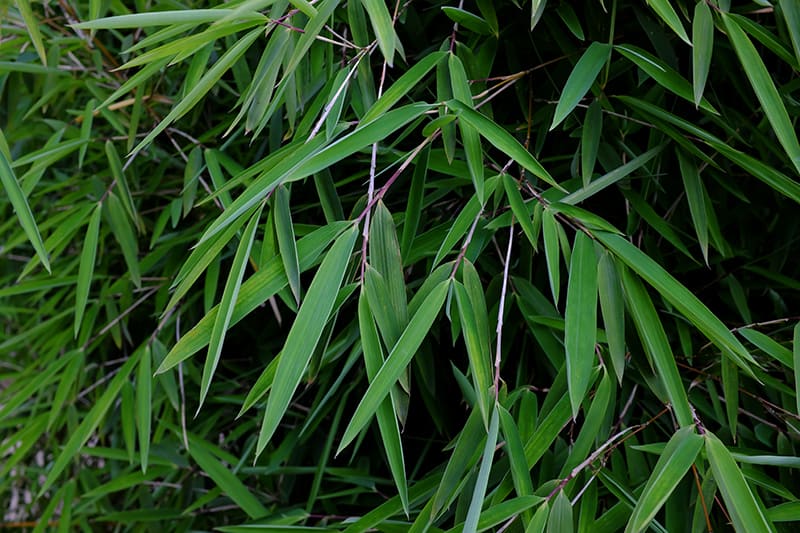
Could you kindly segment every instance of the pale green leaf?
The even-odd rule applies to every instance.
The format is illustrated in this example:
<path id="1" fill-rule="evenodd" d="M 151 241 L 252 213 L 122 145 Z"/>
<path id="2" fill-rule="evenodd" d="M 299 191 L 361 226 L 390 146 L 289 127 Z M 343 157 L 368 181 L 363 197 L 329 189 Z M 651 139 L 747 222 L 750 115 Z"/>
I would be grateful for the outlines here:
<path id="1" fill-rule="evenodd" d="M 612 49 L 610 45 L 599 42 L 593 42 L 585 51 L 574 67 L 565 84 L 558 102 L 550 128 L 552 132 L 573 110 L 590 89 L 600 71 L 608 60 Z"/>

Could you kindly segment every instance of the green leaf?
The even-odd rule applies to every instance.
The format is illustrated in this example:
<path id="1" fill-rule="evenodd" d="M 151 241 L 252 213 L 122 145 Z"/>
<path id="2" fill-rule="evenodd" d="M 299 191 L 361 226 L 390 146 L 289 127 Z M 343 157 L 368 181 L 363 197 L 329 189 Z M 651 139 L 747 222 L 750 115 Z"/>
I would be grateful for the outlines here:
<path id="1" fill-rule="evenodd" d="M 692 408 L 689 404 L 686 392 L 678 368 L 662 323 L 650 298 L 641 282 L 627 269 L 622 269 L 621 278 L 628 306 L 628 311 L 633 319 L 643 345 L 655 366 L 679 425 L 686 426 L 693 424 Z"/>
<path id="2" fill-rule="evenodd" d="M 695 7 L 692 28 L 692 71 L 693 99 L 696 106 L 702 101 L 713 53 L 714 33 L 714 24 L 710 8 L 706 2 L 698 2 Z"/>
<path id="3" fill-rule="evenodd" d="M 449 288 L 449 281 L 445 280 L 441 282 L 432 289 L 411 319 L 407 327 L 389 354 L 386 360 L 363 396 L 348 425 L 337 451 L 337 455 L 348 446 L 370 419 L 416 353 L 431 327 L 443 304 Z"/>
<path id="4" fill-rule="evenodd" d="M 110 140 L 105 143 L 105 150 L 109 165 L 117 187 L 119 194 L 118 194 L 120 201 L 134 226 L 141 232 L 143 231 L 143 225 L 137 213 L 129 187 L 125 178 L 121 161 L 113 144 Z"/>
<path id="5" fill-rule="evenodd" d="M 75 317 L 74 322 L 74 337 L 77 338 L 88 299 L 90 287 L 94 272 L 99 235 L 100 222 L 102 211 L 102 204 L 98 203 L 93 212 L 87 228 L 80 259 L 76 289 Z"/>
<path id="6" fill-rule="evenodd" d="M 476 482 L 473 491 L 464 526 L 463 533 L 477 533 L 478 529 L 478 522 L 481 514 L 481 510 L 488 485 L 491 467 L 498 435 L 499 421 L 499 415 L 497 405 L 493 410 L 489 427 L 488 436 L 485 443 L 480 466 Z"/>
<path id="7" fill-rule="evenodd" d="M 570 533 L 574 531 L 573 516 L 573 510 L 572 505 L 564 490 L 560 490 L 552 503 L 547 524 L 547 533 Z"/>
<path id="8" fill-rule="evenodd" d="M 333 309 L 336 297 L 343 280 L 353 247 L 358 234 L 357 229 L 354 225 L 339 237 L 325 256 L 310 286 L 293 324 L 286 338 L 271 390 L 269 395 L 256 449 L 256 456 L 260 455 L 276 430 L 307 367 Z"/>
<path id="9" fill-rule="evenodd" d="M 631 45 L 618 45 L 614 48 L 621 53 L 662 86 L 687 101 L 694 102 L 692 85 L 677 72 L 657 57 L 642 49 Z M 700 102 L 696 105 L 713 114 L 719 113 L 706 99 L 701 97 Z"/>
<path id="10" fill-rule="evenodd" d="M 707 195 L 696 164 L 692 161 L 679 150 L 677 154 L 685 191 L 694 227 L 698 240 L 706 265 L 708 265 L 708 218 L 706 212 L 706 201 Z"/>
<path id="11" fill-rule="evenodd" d="M 670 1 L 671 0 L 648 0 L 647 2 L 660 18 L 685 42 L 692 47 L 692 43 L 689 39 L 681 22 Z"/>
<path id="12" fill-rule="evenodd" d="M 584 188 L 588 185 L 591 180 L 593 174 L 602 133 L 603 123 L 603 113 L 600 101 L 596 99 L 589 106 L 587 110 L 581 134 L 581 173 L 582 183 Z M 562 4 L 566 6 L 569 4 Z"/>
<path id="13" fill-rule="evenodd" d="M 586 50 L 576 64 L 565 84 L 558 102 L 550 128 L 550 132 L 561 123 L 573 110 L 590 89 L 600 71 L 609 59 L 612 48 L 610 45 L 599 42 L 593 42 Z"/>
<path id="14" fill-rule="evenodd" d="M 577 231 L 570 264 L 566 306 L 565 311 L 565 343 L 567 376 L 570 399 L 574 418 L 576 417 L 588 387 L 595 361 L 596 319 L 598 283 L 597 264 L 592 240 L 582 232 Z"/>
<path id="15" fill-rule="evenodd" d="M 117 196 L 112 192 L 107 195 L 106 201 L 102 204 L 111 230 L 121 249 L 131 280 L 137 288 L 141 288 L 141 281 L 140 268 L 138 254 L 138 242 L 133 228 L 131 227 L 129 219 L 125 216 L 125 211 Z"/>
<path id="16" fill-rule="evenodd" d="M 800 415 L 800 321 L 795 326 L 793 332 L 793 364 L 792 366 L 795 380 L 796 412 Z"/>
<path id="17" fill-rule="evenodd" d="M 498 405 L 500 424 L 506 444 L 505 451 L 509 459 L 510 469 L 516 493 L 520 496 L 526 496 L 533 495 L 533 488 L 528 465 L 525 459 L 524 450 L 520 435 L 514 419 L 506 409 Z"/>
<path id="18" fill-rule="evenodd" d="M 543 213 L 542 224 L 542 228 L 548 275 L 554 305 L 558 306 L 560 290 L 560 248 L 557 227 L 558 223 L 555 219 L 555 213 L 550 209 L 545 209 Z"/>
<path id="19" fill-rule="evenodd" d="M 269 514 L 269 512 L 254 495 L 250 492 L 245 484 L 232 472 L 227 468 L 198 441 L 188 447 L 189 453 L 204 473 L 208 475 L 221 490 L 240 508 L 252 519 L 260 518 Z"/>
<path id="20" fill-rule="evenodd" d="M 777 90 L 768 70 L 755 47 L 735 20 L 723 12 L 722 18 L 735 51 L 767 118 L 772 126 L 775 134 L 798 173 L 800 173 L 800 147 L 795 128 L 790 119 L 781 97 Z"/>
<path id="21" fill-rule="evenodd" d="M 456 23 L 471 31 L 480 35 L 491 35 L 495 33 L 489 25 L 488 22 L 481 17 L 462 9 L 449 6 L 444 6 L 441 8 L 445 15 Z"/>
<path id="22" fill-rule="evenodd" d="M 235 324 L 282 289 L 288 284 L 280 258 L 274 257 L 266 264 L 261 266 L 258 272 L 246 280 L 241 286 L 230 322 L 231 325 Z M 212 309 L 189 331 L 184 334 L 166 356 L 156 371 L 157 374 L 165 372 L 190 357 L 209 343 L 211 338 L 211 332 L 219 309 L 218 305 Z M 328 225 L 301 239 L 298 243 L 298 249 L 301 271 L 306 271 L 314 265 L 318 257 L 349 223 L 343 221 Z"/>
<path id="23" fill-rule="evenodd" d="M 792 0 L 779 0 L 780 10 L 782 14 L 791 39 L 798 63 L 800 63 L 800 4 Z"/>
<path id="24" fill-rule="evenodd" d="M 290 288 L 297 304 L 299 305 L 301 297 L 300 274 L 299 261 L 297 252 L 289 198 L 289 190 L 284 186 L 279 186 L 275 191 L 274 209 L 275 213 L 274 222 L 279 252 L 286 272 Z"/>
<path id="25" fill-rule="evenodd" d="M 384 398 L 376 412 L 378 423 L 390 469 L 402 503 L 404 512 L 409 515 L 408 491 L 405 470 L 405 464 L 399 427 L 390 398 Z M 384 362 L 383 354 L 375 325 L 367 299 L 363 292 L 359 298 L 358 315 L 359 329 L 368 379 L 372 381 Z"/>
<path id="26" fill-rule="evenodd" d="M 45 67 L 47 66 L 47 56 L 44 41 L 39 27 L 40 23 L 32 12 L 31 5 L 29 0 L 16 0 L 16 4 L 23 18 L 25 25 L 34 47 L 42 62 Z"/>
<path id="27" fill-rule="evenodd" d="M 201 410 L 208 392 L 221 355 L 224 342 L 231 319 L 247 265 L 259 220 L 262 212 L 259 208 L 251 218 L 243 233 L 231 265 L 223 292 L 222 297 L 211 333 L 207 357 L 204 364 L 196 416 Z"/>
<path id="28" fill-rule="evenodd" d="M 638 500 L 625 530 L 626 533 L 637 533 L 645 530 L 691 467 L 703 445 L 703 438 L 696 434 L 693 426 L 686 426 L 675 433 L 670 439 L 660 456 Z"/>
<path id="29" fill-rule="evenodd" d="M 482 207 L 485 203 L 484 190 L 484 177 L 483 152 L 478 131 L 469 121 L 459 120 L 459 127 L 470 174 L 479 201 Z M 455 54 L 450 53 L 448 61 L 451 85 L 454 98 L 470 108 L 474 108 L 470 85 L 462 62 Z"/>
<path id="30" fill-rule="evenodd" d="M 536 250 L 538 239 L 538 233 L 535 228 L 528 210 L 520 193 L 517 182 L 508 174 L 503 174 L 503 183 L 509 203 L 515 217 L 519 222 L 531 246 Z"/>
<path id="31" fill-rule="evenodd" d="M 395 51 L 395 43 L 397 38 L 394 29 L 392 18 L 384 0 L 360 0 L 366 10 L 377 39 L 379 46 L 388 65 L 392 67 Z"/>
<path id="32" fill-rule="evenodd" d="M 612 366 L 620 384 L 624 375 L 626 350 L 625 339 L 625 310 L 621 283 L 614 260 L 610 253 L 604 251 L 601 255 L 598 264 L 598 294 Z"/>
<path id="33" fill-rule="evenodd" d="M 380 141 L 418 117 L 431 107 L 427 104 L 412 104 L 388 112 L 370 123 L 361 125 L 349 134 L 325 146 L 323 136 L 316 137 L 307 143 L 300 143 L 297 151 L 265 168 L 263 173 L 208 227 L 197 245 L 202 243 L 224 229 L 236 219 L 258 203 L 280 184 L 297 181 L 329 167 L 376 142 Z"/>
<path id="34" fill-rule="evenodd" d="M 488 423 L 492 399 L 489 393 L 493 383 L 490 363 L 491 359 L 490 347 L 488 343 L 488 331 L 483 330 L 487 327 L 485 301 L 473 301 L 465 286 L 455 281 L 454 288 L 462 330 L 462 334 L 467 350 L 471 372 L 479 402 L 479 407 L 484 419 L 484 423 Z M 480 326 L 475 314 L 482 314 Z"/>
<path id="35" fill-rule="evenodd" d="M 430 71 L 438 65 L 447 54 L 446 52 L 437 51 L 430 53 L 423 58 L 417 61 L 394 82 L 370 108 L 361 119 L 363 123 L 367 123 L 378 118 L 383 114 L 388 111 L 398 102 L 409 94 L 425 77 Z"/>
<path id="36" fill-rule="evenodd" d="M 632 173 L 646 164 L 661 152 L 666 145 L 662 144 L 645 152 L 640 155 L 635 157 L 621 166 L 592 181 L 583 187 L 561 199 L 560 202 L 564 204 L 575 204 L 587 199 L 611 185 L 627 177 Z"/>
<path id="37" fill-rule="evenodd" d="M 5 153 L 0 149 L 0 181 L 17 216 L 19 223 L 27 237 L 33 246 L 39 258 L 47 271 L 51 272 L 50 264 L 46 250 L 25 194 L 21 189 L 10 163 Z"/>
<path id="38" fill-rule="evenodd" d="M 509 133 L 495 122 L 458 100 L 450 100 L 445 104 L 458 113 L 459 119 L 469 123 L 489 142 L 535 176 L 558 189 L 563 189 L 526 148 Z"/>
<path id="39" fill-rule="evenodd" d="M 770 532 L 775 530 L 773 524 L 765 517 L 763 505 L 751 489 L 728 449 L 715 435 L 707 431 L 705 435 L 705 449 L 716 482 L 727 508 L 728 515 L 737 531 L 756 532 Z"/>
<path id="40" fill-rule="evenodd" d="M 655 289 L 705 335 L 720 348 L 751 376 L 753 372 L 748 363 L 756 365 L 752 357 L 744 347 L 715 315 L 690 291 L 667 272 L 650 257 L 620 236 L 598 231 L 593 234 L 598 240 Z"/>
<path id="41" fill-rule="evenodd" d="M 114 29 L 137 28 L 152 26 L 168 25 L 188 23 L 196 24 L 211 23 L 220 20 L 233 13 L 233 9 L 185 9 L 187 10 L 163 11 L 116 16 L 82 22 L 72 25 L 75 29 Z"/>

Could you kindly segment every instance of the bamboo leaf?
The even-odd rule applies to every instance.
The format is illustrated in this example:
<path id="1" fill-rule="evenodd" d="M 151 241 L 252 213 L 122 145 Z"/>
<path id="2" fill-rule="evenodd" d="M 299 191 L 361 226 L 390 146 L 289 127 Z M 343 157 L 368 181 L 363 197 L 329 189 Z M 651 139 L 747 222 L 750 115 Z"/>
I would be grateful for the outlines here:
<path id="1" fill-rule="evenodd" d="M 686 426 L 693 424 L 692 411 L 667 337 L 652 301 L 641 282 L 627 269 L 622 269 L 621 274 L 622 285 L 624 289 L 629 313 L 633 319 L 643 345 L 655 366 L 679 425 Z"/>
<path id="2" fill-rule="evenodd" d="M 691 46 L 692 44 L 678 16 L 669 0 L 649 0 L 647 2 L 660 18 L 685 42 Z"/>
<path id="3" fill-rule="evenodd" d="M 231 319 L 247 265 L 262 209 L 258 209 L 248 223 L 242 235 L 230 268 L 219 307 L 211 333 L 208 352 L 204 365 L 201 381 L 200 394 L 196 416 L 201 410 L 208 392 L 222 352 L 223 345 Z"/>
<path id="4" fill-rule="evenodd" d="M 758 532 L 768 532 L 776 530 L 765 515 L 763 506 L 751 489 L 744 476 L 726 447 L 715 435 L 707 431 L 705 435 L 705 449 L 716 482 L 727 508 L 728 513 L 733 524 L 737 531 Z"/>
<path id="5" fill-rule="evenodd" d="M 593 174 L 602 133 L 603 123 L 603 114 L 602 107 L 599 100 L 594 100 L 589 106 L 587 110 L 581 134 L 581 173 L 582 183 L 584 188 L 588 185 L 591 180 Z"/>
<path id="6" fill-rule="evenodd" d="M 289 190 L 284 186 L 279 186 L 275 191 L 274 207 L 275 213 L 274 223 L 278 246 L 291 291 L 298 306 L 301 298 L 300 271 L 289 199 Z"/>
<path id="7" fill-rule="evenodd" d="M 457 100 L 451 100 L 447 102 L 447 106 L 456 111 L 460 119 L 469 123 L 489 142 L 535 176 L 556 188 L 562 189 L 540 163 L 513 136 L 495 122 L 461 102 Z"/>
<path id="8" fill-rule="evenodd" d="M 592 240 L 585 233 L 577 232 L 569 269 L 569 278 L 565 311 L 565 340 L 568 387 L 573 416 L 576 417 L 588 387 L 595 360 L 596 318 L 598 285 L 597 264 Z"/>
<path id="9" fill-rule="evenodd" d="M 42 62 L 45 67 L 47 66 L 47 56 L 43 38 L 39 27 L 40 23 L 33 14 L 29 0 L 16 0 L 16 4 L 23 18 L 25 25 L 34 47 Z"/>
<path id="10" fill-rule="evenodd" d="M 693 426 L 686 426 L 675 433 L 670 439 L 660 456 L 638 500 L 625 530 L 626 533 L 644 531 L 684 477 L 694 462 L 703 445 L 703 438 L 696 434 Z"/>
<path id="11" fill-rule="evenodd" d="M 536 250 L 538 239 L 538 233 L 535 228 L 530 215 L 518 188 L 516 181 L 509 174 L 503 174 L 503 183 L 509 203 L 515 217 L 519 222 L 531 246 Z"/>
<path id="12" fill-rule="evenodd" d="M 392 405 L 391 398 L 385 398 L 381 403 L 376 413 L 380 431 L 383 441 L 391 472 L 406 515 L 410 512 L 409 508 L 407 482 L 405 471 L 405 464 L 399 427 Z M 358 313 L 359 329 L 368 379 L 372 381 L 384 362 L 383 354 L 374 321 L 371 315 L 369 303 L 362 291 L 359 301 Z"/>
<path id="13" fill-rule="evenodd" d="M 752 370 L 748 364 L 756 364 L 752 357 L 742 345 L 716 316 L 693 294 L 652 259 L 622 237 L 598 231 L 594 233 L 596 238 L 655 289 L 705 335 L 747 372 L 752 375 Z"/>
<path id="14" fill-rule="evenodd" d="M 485 203 L 484 186 L 483 152 L 480 141 L 480 137 L 476 128 L 468 121 L 459 120 L 459 126 L 466 156 L 467 163 L 478 200 L 482 207 Z M 456 55 L 451 53 L 448 59 L 451 85 L 454 98 L 470 108 L 474 107 L 470 85 L 462 62 Z"/>
<path id="15" fill-rule="evenodd" d="M 353 226 L 339 237 L 324 258 L 310 286 L 286 339 L 267 403 L 256 450 L 256 456 L 260 455 L 271 438 L 286 410 L 319 341 L 324 327 L 333 311 L 336 296 L 343 281 L 344 276 L 357 235 L 357 229 Z"/>
<path id="16" fill-rule="evenodd" d="M 5 153 L 0 149 L 0 181 L 17 216 L 19 223 L 46 270 L 51 273 L 50 264 L 46 250 L 25 194 L 21 189 L 10 163 Z"/>
<path id="17" fill-rule="evenodd" d="M 392 67 L 394 58 L 396 37 L 392 20 L 386 4 L 383 0 L 360 0 L 366 10 L 377 39 L 379 46 L 388 65 Z"/>
<path id="18" fill-rule="evenodd" d="M 598 264 L 598 294 L 612 366 L 620 384 L 624 375 L 626 350 L 625 341 L 625 310 L 621 283 L 613 257 L 605 250 L 601 255 Z"/>
<path id="19" fill-rule="evenodd" d="M 89 292 L 94 272 L 99 236 L 100 219 L 102 212 L 102 204 L 98 203 L 93 212 L 88 225 L 83 245 L 78 271 L 78 275 L 76 287 L 76 295 L 74 329 L 74 337 L 77 338 L 88 299 Z"/>
<path id="20" fill-rule="evenodd" d="M 553 211 L 549 209 L 545 209 L 543 213 L 542 224 L 542 228 L 548 275 L 554 305 L 558 306 L 560 290 L 560 248 L 557 229 L 557 223 Z"/>
<path id="21" fill-rule="evenodd" d="M 800 63 L 800 5 L 792 0 L 779 0 L 779 6 L 789 32 L 790 36 L 798 63 Z"/>
<path id="22" fill-rule="evenodd" d="M 188 449 L 189 453 L 198 465 L 230 499 L 252 519 L 260 518 L 270 513 L 248 489 L 236 475 L 227 468 L 202 445 L 191 445 Z"/>
<path id="23" fill-rule="evenodd" d="M 499 421 L 499 415 L 498 410 L 495 406 L 492 413 L 488 434 L 484 447 L 481 462 L 464 525 L 463 533 L 477 533 L 480 515 L 489 480 L 489 476 L 498 435 Z"/>
<path id="24" fill-rule="evenodd" d="M 706 193 L 696 165 L 686 156 L 681 151 L 677 151 L 678 159 L 685 190 L 695 231 L 697 236 L 706 265 L 708 265 L 708 218 L 706 212 Z"/>
<path id="25" fill-rule="evenodd" d="M 692 28 L 692 71 L 693 97 L 695 105 L 699 106 L 702 101 L 713 53 L 714 29 L 713 18 L 709 6 L 704 2 L 698 2 L 695 7 Z"/>
<path id="26" fill-rule="evenodd" d="M 586 50 L 576 64 L 565 84 L 557 105 L 550 128 L 550 132 L 561 123 L 573 110 L 590 89 L 600 71 L 609 59 L 612 48 L 606 44 L 594 41 Z"/>
<path id="27" fill-rule="evenodd" d="M 447 54 L 446 52 L 432 52 L 416 62 L 399 78 L 393 83 L 362 117 L 362 122 L 367 123 L 379 117 L 384 113 L 388 111 L 398 102 L 405 97 L 424 79 L 426 75 L 442 61 Z"/>
<path id="28" fill-rule="evenodd" d="M 800 175 L 800 146 L 796 133 L 783 102 L 767 69 L 759 54 L 747 36 L 735 20 L 723 12 L 722 18 L 730 40 L 738 56 L 743 69 L 762 107 L 764 113 L 772 126 L 774 132 L 796 170 Z"/>
<path id="29" fill-rule="evenodd" d="M 800 321 L 795 326 L 793 332 L 793 370 L 795 382 L 796 412 L 800 414 Z"/>
<path id="30" fill-rule="evenodd" d="M 407 327 L 391 351 L 365 393 L 351 418 L 337 451 L 337 455 L 352 442 L 355 437 L 368 422 L 388 393 L 392 385 L 396 382 L 415 354 L 431 327 L 443 304 L 448 291 L 449 281 L 443 281 L 434 287 L 411 318 Z"/>

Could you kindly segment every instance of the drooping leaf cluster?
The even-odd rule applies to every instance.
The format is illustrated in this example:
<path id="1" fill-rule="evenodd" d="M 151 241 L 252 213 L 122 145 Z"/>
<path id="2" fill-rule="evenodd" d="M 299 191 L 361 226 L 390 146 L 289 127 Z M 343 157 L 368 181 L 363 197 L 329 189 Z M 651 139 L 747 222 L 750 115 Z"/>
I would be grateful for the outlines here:
<path id="1" fill-rule="evenodd" d="M 800 517 L 797 447 L 800 434 L 800 217 L 800 146 L 796 132 L 800 106 L 800 5 L 794 1 L 562 0 L 434 2 L 374 0 L 88 1 L 16 2 L 0 5 L 0 504 L 0 527 L 71 530 L 458 531 L 788 531 Z"/>

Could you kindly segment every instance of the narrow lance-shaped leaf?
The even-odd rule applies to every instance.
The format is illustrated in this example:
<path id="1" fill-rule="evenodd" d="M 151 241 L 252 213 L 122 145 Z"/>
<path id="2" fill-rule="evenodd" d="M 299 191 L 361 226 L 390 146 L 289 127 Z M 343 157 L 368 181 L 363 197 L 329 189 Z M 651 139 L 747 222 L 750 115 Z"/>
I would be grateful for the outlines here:
<path id="1" fill-rule="evenodd" d="M 713 434 L 707 431 L 705 435 L 705 449 L 716 482 L 724 501 L 732 523 L 737 531 L 746 532 L 771 532 L 776 529 L 763 513 L 763 504 L 757 500 L 757 496 L 751 489 L 747 481 L 726 446 Z"/>
<path id="2" fill-rule="evenodd" d="M 681 22 L 670 1 L 671 0 L 648 0 L 648 3 L 661 19 L 685 42 L 691 46 L 692 44 Z"/>
<path id="3" fill-rule="evenodd" d="M 212 331 L 208 352 L 204 365 L 197 413 L 201 410 L 222 352 L 222 348 L 247 265 L 259 220 L 261 213 L 260 208 L 252 217 L 244 231 L 236 251 L 223 292 L 222 298 Z"/>
<path id="4" fill-rule="evenodd" d="M 686 426 L 675 433 L 669 441 L 660 456 L 634 509 L 625 531 L 627 533 L 637 533 L 646 529 L 657 513 L 667 500 L 693 464 L 703 444 L 703 438 L 696 434 L 693 426 Z"/>
<path id="5" fill-rule="evenodd" d="M 608 60 L 612 49 L 610 45 L 594 41 L 587 49 L 576 64 L 565 84 L 557 105 L 550 128 L 552 132 L 573 110 L 591 87 L 600 71 Z"/>
<path id="6" fill-rule="evenodd" d="M 445 280 L 432 289 L 411 319 L 406 329 L 369 386 L 351 419 L 348 425 L 338 449 L 337 454 L 347 447 L 368 422 L 390 390 L 391 386 L 396 382 L 415 354 L 429 331 L 445 300 L 448 291 L 449 281 Z"/>
<path id="7" fill-rule="evenodd" d="M 381 403 L 376 413 L 380 431 L 383 441 L 391 472 L 406 515 L 409 513 L 408 491 L 405 470 L 405 464 L 399 427 L 390 398 L 385 398 Z M 374 321 L 372 317 L 367 299 L 363 293 L 359 297 L 358 313 L 359 329 L 367 374 L 369 381 L 374 378 L 384 361 L 381 347 Z"/>
<path id="8" fill-rule="evenodd" d="M 297 304 L 299 304 L 301 295 L 299 263 L 289 201 L 289 190 L 284 186 L 280 186 L 275 190 L 274 209 L 275 213 L 274 220 L 278 246 L 289 284 L 291 290 Z"/>
<path id="9" fill-rule="evenodd" d="M 722 18 L 728 32 L 728 36 L 738 56 L 741 64 L 766 115 L 778 139 L 798 173 L 800 173 L 800 147 L 795 128 L 791 121 L 780 95 L 760 55 L 746 34 L 732 17 L 722 12 Z"/>
<path id="10" fill-rule="evenodd" d="M 792 41 L 793 46 L 798 63 L 800 63 L 800 3 L 793 0 L 779 0 L 779 5 Z"/>
<path id="11" fill-rule="evenodd" d="M 565 315 L 565 343 L 568 387 L 573 416 L 577 415 L 589 384 L 595 360 L 597 293 L 598 287 L 597 264 L 592 240 L 584 233 L 579 231 L 576 235 L 571 258 Z"/>
<path id="12" fill-rule="evenodd" d="M 40 23 L 35 17 L 31 8 L 30 0 L 16 0 L 16 4 L 22 16 L 34 47 L 41 60 L 43 65 L 47 67 L 47 56 L 43 38 L 39 27 Z"/>
<path id="13" fill-rule="evenodd" d="M 603 251 L 598 264 L 598 293 L 612 366 L 621 385 L 625 366 L 625 310 L 621 284 L 613 258 L 609 252 Z"/>
<path id="14" fill-rule="evenodd" d="M 621 275 L 622 283 L 628 303 L 628 309 L 633 319 L 643 345 L 655 365 L 659 377 L 663 385 L 679 425 L 686 426 L 693 424 L 692 411 L 678 368 L 662 323 L 650 298 L 641 282 L 627 269 L 622 269 Z"/>
<path id="15" fill-rule="evenodd" d="M 95 266 L 97 248 L 98 244 L 100 223 L 102 211 L 102 204 L 98 203 L 92 214 L 88 225 L 79 263 L 78 276 L 76 288 L 75 318 L 74 321 L 74 337 L 77 338 L 80 328 L 87 301 Z"/>
<path id="16" fill-rule="evenodd" d="M 676 280 L 651 258 L 622 237 L 597 230 L 594 235 L 599 241 L 653 287 L 704 334 L 718 346 L 723 349 L 725 354 L 734 359 L 740 367 L 752 375 L 752 371 L 747 363 L 756 364 L 752 357 L 745 348 L 719 319 L 690 291 Z"/>
<path id="17" fill-rule="evenodd" d="M 702 1 L 695 5 L 692 27 L 692 70 L 693 96 L 695 105 L 699 105 L 702 99 L 710 67 L 713 49 L 714 35 L 714 28 L 713 19 L 710 8 L 706 2 Z"/>
<path id="18" fill-rule="evenodd" d="M 481 462 L 476 482 L 474 487 L 463 530 L 464 533 L 477 533 L 478 529 L 478 520 L 480 516 L 487 487 L 498 435 L 499 423 L 499 415 L 497 405 L 492 411 L 492 413 L 487 439 L 484 448 Z"/>
<path id="19" fill-rule="evenodd" d="M 483 206 L 485 202 L 484 191 L 483 151 L 481 146 L 479 133 L 469 121 L 459 120 L 459 127 L 469 169 L 479 202 Z M 456 55 L 451 53 L 448 62 L 453 97 L 471 108 L 474 107 L 470 85 L 462 62 Z"/>
<path id="20" fill-rule="evenodd" d="M 354 244 L 358 234 L 357 228 L 354 226 L 339 236 L 325 256 L 312 282 L 286 339 L 274 378 L 272 390 L 269 395 L 256 449 L 256 456 L 260 455 L 276 430 L 307 367 L 333 309 L 336 297 L 341 286 Z"/>
<path id="21" fill-rule="evenodd" d="M 796 407 L 798 415 L 800 412 L 800 321 L 795 326 L 793 332 L 793 370 L 795 381 Z"/>
<path id="22" fill-rule="evenodd" d="M 515 217 L 519 222 L 529 242 L 534 249 L 537 249 L 538 235 L 530 215 L 515 180 L 508 174 L 503 174 L 503 180 L 504 188 L 511 208 Z"/>
<path id="23" fill-rule="evenodd" d="M 202 445 L 190 445 L 188 449 L 189 453 L 203 472 L 208 475 L 221 490 L 240 508 L 252 519 L 268 516 L 269 512 L 236 475 L 227 468 Z"/>
<path id="24" fill-rule="evenodd" d="M 603 116 L 602 107 L 599 100 L 595 99 L 589 106 L 587 110 L 581 135 L 581 173 L 582 183 L 585 188 L 588 185 L 592 178 L 602 133 L 603 121 Z"/>
<path id="25" fill-rule="evenodd" d="M 558 306 L 560 291 L 560 247 L 557 228 L 557 222 L 553 211 L 549 209 L 545 209 L 543 214 L 542 225 L 543 240 L 549 280 L 554 305 Z"/>
<path id="26" fill-rule="evenodd" d="M 561 190 L 564 190 L 547 171 L 518 140 L 492 120 L 458 100 L 449 100 L 446 105 L 458 113 L 459 119 L 471 123 L 483 137 L 499 150 L 503 152 L 536 177 Z"/>
<path id="27" fill-rule="evenodd" d="M 25 195 L 20 186 L 4 151 L 0 150 L 0 182 L 5 190 L 9 200 L 17 215 L 20 225 L 34 248 L 42 263 L 48 272 L 51 272 L 48 256 L 33 215 Z"/>
<path id="28" fill-rule="evenodd" d="M 679 150 L 677 154 L 685 191 L 694 227 L 706 265 L 708 265 L 708 218 L 706 212 L 706 193 L 696 164 Z"/>
<path id="29" fill-rule="evenodd" d="M 392 67 L 395 50 L 395 41 L 396 37 L 393 25 L 392 19 L 389 13 L 385 0 L 361 0 L 367 12 L 378 42 L 380 48 L 388 65 Z"/>

